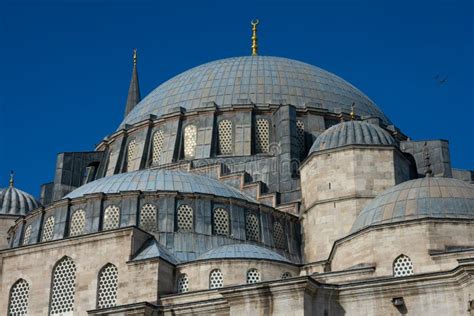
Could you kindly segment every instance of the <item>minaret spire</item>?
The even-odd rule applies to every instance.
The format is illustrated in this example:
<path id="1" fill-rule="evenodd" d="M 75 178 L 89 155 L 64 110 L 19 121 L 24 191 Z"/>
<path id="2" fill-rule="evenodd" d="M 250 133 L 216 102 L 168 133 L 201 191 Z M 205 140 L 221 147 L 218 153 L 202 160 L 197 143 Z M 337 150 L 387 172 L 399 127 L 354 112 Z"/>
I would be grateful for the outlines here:
<path id="1" fill-rule="evenodd" d="M 257 56 L 258 52 L 257 35 L 257 25 L 259 24 L 259 20 L 257 19 L 255 19 L 251 21 L 252 29 L 252 47 L 251 45 L 252 51 L 252 56 Z"/>
<path id="2" fill-rule="evenodd" d="M 10 173 L 9 187 L 13 187 L 14 185 L 14 173 L 13 169 Z"/>
<path id="3" fill-rule="evenodd" d="M 132 76 L 129 88 L 125 112 L 125 116 L 139 103 L 141 99 L 139 85 L 137 67 L 137 51 L 135 48 L 133 51 L 133 67 Z"/>

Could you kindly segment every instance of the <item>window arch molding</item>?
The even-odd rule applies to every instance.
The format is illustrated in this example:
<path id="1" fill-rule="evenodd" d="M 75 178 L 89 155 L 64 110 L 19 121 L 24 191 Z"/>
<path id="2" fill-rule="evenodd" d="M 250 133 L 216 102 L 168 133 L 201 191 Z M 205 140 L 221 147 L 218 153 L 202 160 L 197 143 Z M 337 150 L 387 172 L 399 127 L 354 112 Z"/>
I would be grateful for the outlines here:
<path id="1" fill-rule="evenodd" d="M 49 315 L 62 315 L 74 311 L 76 283 L 76 274 L 77 268 L 73 259 L 68 256 L 64 256 L 57 261 L 53 267 L 51 275 L 49 307 Z"/>
<path id="2" fill-rule="evenodd" d="M 10 288 L 9 294 L 8 307 L 8 315 L 27 315 L 28 311 L 29 296 L 30 288 L 29 282 L 22 277 L 14 282 Z"/>
<path id="3" fill-rule="evenodd" d="M 96 308 L 105 308 L 112 307 L 117 305 L 118 279 L 119 278 L 117 266 L 109 262 L 102 267 L 99 271 L 97 275 L 97 299 Z"/>

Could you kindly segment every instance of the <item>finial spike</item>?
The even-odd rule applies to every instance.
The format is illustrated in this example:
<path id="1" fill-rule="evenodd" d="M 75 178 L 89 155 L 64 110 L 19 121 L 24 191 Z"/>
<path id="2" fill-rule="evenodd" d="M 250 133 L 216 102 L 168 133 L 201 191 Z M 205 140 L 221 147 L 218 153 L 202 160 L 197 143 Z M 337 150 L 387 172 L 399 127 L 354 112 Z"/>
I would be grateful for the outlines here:
<path id="1" fill-rule="evenodd" d="M 423 152 L 423 156 L 425 161 L 425 176 L 427 177 L 431 177 L 433 174 L 433 170 L 432 172 L 431 166 L 429 150 L 427 144 L 427 142 L 424 142 Z"/>
<path id="2" fill-rule="evenodd" d="M 10 175 L 9 186 L 12 187 L 14 186 L 14 172 L 13 169 L 10 173 Z"/>
<path id="3" fill-rule="evenodd" d="M 136 65 L 137 63 L 137 50 L 138 49 L 134 48 L 133 53 L 133 64 Z"/>
<path id="4" fill-rule="evenodd" d="M 351 120 L 355 120 L 355 106 L 356 108 L 355 103 L 354 101 L 351 106 L 351 110 L 350 114 Z"/>
<path id="5" fill-rule="evenodd" d="M 252 47 L 251 45 L 252 51 L 252 56 L 256 56 L 258 55 L 257 32 L 257 25 L 259 24 L 259 20 L 257 19 L 255 19 L 251 21 L 252 29 Z"/>

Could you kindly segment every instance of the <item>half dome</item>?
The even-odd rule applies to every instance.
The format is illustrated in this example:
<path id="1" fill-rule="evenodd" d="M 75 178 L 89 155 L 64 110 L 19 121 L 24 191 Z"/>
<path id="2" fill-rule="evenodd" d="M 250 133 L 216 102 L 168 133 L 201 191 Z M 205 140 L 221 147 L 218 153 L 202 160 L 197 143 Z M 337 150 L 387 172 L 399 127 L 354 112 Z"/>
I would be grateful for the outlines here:
<path id="1" fill-rule="evenodd" d="M 16 188 L 11 185 L 7 188 L 0 189 L 0 214 L 15 215 L 24 215 L 34 209 L 42 205 L 31 195 L 23 191 Z"/>
<path id="2" fill-rule="evenodd" d="M 208 251 L 197 258 L 197 260 L 229 259 L 259 259 L 277 261 L 286 262 L 290 262 L 288 259 L 277 253 L 264 247 L 260 247 L 255 245 L 247 244 L 231 244 L 215 248 Z"/>
<path id="3" fill-rule="evenodd" d="M 348 145 L 396 145 L 396 142 L 390 134 L 379 126 L 367 122 L 359 121 L 345 121 L 347 122 L 342 122 L 331 127 L 322 133 L 313 144 L 310 150 L 310 153 L 322 150 L 331 149 Z"/>
<path id="4" fill-rule="evenodd" d="M 423 218 L 460 219 L 474 219 L 474 186 L 463 181 L 450 178 L 442 178 L 427 177 L 404 182 L 389 189 L 380 194 L 373 200 L 360 212 L 353 225 L 351 232 L 355 232 L 369 226 L 406 221 L 410 220 Z"/>
<path id="5" fill-rule="evenodd" d="M 134 124 L 147 118 L 151 115 L 159 116 L 175 111 L 176 107 L 182 107 L 189 111 L 207 107 L 209 102 L 213 102 L 219 106 L 226 106 L 251 102 L 256 105 L 262 105 L 286 103 L 299 107 L 310 105 L 326 109 L 331 112 L 336 112 L 343 109 L 348 110 L 354 101 L 357 105 L 358 114 L 378 117 L 386 124 L 390 124 L 389 120 L 375 104 L 372 100 L 352 85 L 339 77 L 322 69 L 302 62 L 284 58 L 265 56 L 244 56 L 213 61 L 191 69 L 180 74 L 160 85 L 139 103 L 125 118 L 119 127 L 123 128 L 127 124 Z"/>

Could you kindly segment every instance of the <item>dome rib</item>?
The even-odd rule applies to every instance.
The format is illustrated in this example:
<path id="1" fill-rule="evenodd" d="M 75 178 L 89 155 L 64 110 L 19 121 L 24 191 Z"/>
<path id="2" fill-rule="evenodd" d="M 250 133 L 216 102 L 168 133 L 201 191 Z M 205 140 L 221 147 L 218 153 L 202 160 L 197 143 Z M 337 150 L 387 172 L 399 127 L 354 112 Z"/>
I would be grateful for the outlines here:
<path id="1" fill-rule="evenodd" d="M 0 189 L 0 214 L 15 215 L 24 215 L 36 208 L 42 205 L 31 195 L 23 191 L 16 188 L 16 187 L 11 186 L 7 188 Z"/>

